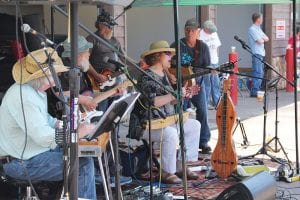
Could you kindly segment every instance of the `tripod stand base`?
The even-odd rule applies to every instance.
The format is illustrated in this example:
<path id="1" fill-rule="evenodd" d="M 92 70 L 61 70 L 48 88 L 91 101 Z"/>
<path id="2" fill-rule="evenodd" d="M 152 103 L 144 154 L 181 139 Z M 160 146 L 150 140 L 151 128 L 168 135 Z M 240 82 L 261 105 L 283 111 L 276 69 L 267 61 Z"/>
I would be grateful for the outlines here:
<path id="1" fill-rule="evenodd" d="M 271 155 L 268 153 L 266 148 L 262 147 L 263 148 L 259 149 L 257 153 L 250 155 L 242 157 L 239 158 L 239 160 L 254 158 L 256 156 L 261 155 L 265 155 L 267 156 L 272 160 L 280 164 L 286 163 L 284 162 L 285 161 L 279 158 L 274 157 L 276 156 Z"/>

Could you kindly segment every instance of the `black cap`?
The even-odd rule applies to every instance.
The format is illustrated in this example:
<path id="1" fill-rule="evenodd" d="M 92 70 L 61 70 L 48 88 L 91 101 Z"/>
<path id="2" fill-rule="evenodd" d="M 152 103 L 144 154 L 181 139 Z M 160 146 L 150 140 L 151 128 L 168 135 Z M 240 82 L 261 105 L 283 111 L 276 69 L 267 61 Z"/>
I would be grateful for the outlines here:
<path id="1" fill-rule="evenodd" d="M 97 18 L 96 25 L 97 27 L 99 24 L 103 24 L 109 27 L 114 27 L 112 26 L 118 25 L 115 21 L 113 17 L 107 12 L 103 9 L 101 13 Z"/>

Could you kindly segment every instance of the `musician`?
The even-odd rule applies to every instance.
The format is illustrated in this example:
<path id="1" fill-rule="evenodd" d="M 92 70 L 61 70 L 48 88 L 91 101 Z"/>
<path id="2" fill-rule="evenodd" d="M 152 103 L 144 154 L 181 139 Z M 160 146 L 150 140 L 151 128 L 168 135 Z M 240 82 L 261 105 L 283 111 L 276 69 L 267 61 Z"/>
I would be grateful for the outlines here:
<path id="1" fill-rule="evenodd" d="M 96 70 L 89 70 L 89 74 L 95 77 L 97 82 L 100 83 L 107 81 L 107 77 L 100 74 L 105 70 L 108 70 L 114 73 L 118 70 L 115 65 L 105 62 L 105 58 L 107 57 L 113 60 L 118 61 L 120 58 L 118 54 L 101 42 L 99 41 L 91 35 L 87 36 L 87 40 L 93 44 L 93 48 L 91 50 L 90 63 Z M 117 49 L 119 54 L 123 55 L 124 53 L 121 46 L 120 42 L 113 36 L 113 27 L 118 24 L 114 20 L 112 16 L 108 13 L 106 11 L 102 10 L 101 14 L 97 17 L 97 21 L 95 22 L 95 26 L 97 30 L 95 34 Z M 110 98 L 109 100 L 101 102 L 99 105 L 99 110 L 105 111 L 111 103 L 114 98 Z M 126 89 L 121 89 L 118 94 L 120 95 L 124 93 Z M 122 81 L 124 78 L 119 77 L 118 81 Z"/>
<path id="2" fill-rule="evenodd" d="M 202 41 L 198 40 L 200 28 L 199 30 L 199 24 L 197 20 L 193 18 L 186 21 L 185 26 L 184 33 L 185 31 L 185 37 L 180 40 L 180 52 L 182 63 L 182 65 L 186 65 L 188 61 L 188 63 L 192 66 L 195 73 L 200 71 L 205 67 L 210 65 L 210 55 L 208 46 Z M 200 89 L 199 93 L 191 98 L 191 101 L 196 108 L 196 118 L 201 124 L 200 139 L 199 144 L 199 148 L 202 149 L 202 153 L 207 154 L 211 152 L 211 148 L 208 144 L 211 134 L 208 124 L 208 112 L 205 85 L 203 78 L 204 77 L 200 77 L 196 79 L 196 80 L 201 89 Z M 173 79 L 177 79 L 173 75 L 168 73 L 168 75 Z M 174 42 L 171 46 L 175 46 Z"/>
<path id="3" fill-rule="evenodd" d="M 80 75 L 80 84 L 78 102 L 80 104 L 86 108 L 89 111 L 95 110 L 98 104 L 92 99 L 93 93 L 90 82 L 87 76 L 87 73 L 92 67 L 89 62 L 89 55 L 90 57 L 89 49 L 92 48 L 92 44 L 87 41 L 84 37 L 79 35 L 78 38 L 78 53 L 77 62 L 81 72 Z M 59 101 L 54 94 L 53 96 L 51 89 L 47 91 L 49 101 L 48 105 L 49 109 L 49 113 L 53 116 L 60 118 L 62 113 L 56 109 L 56 103 Z M 65 65 L 68 66 L 71 64 L 71 46 L 70 42 L 67 38 L 63 43 L 64 50 L 62 54 L 62 58 Z M 60 77 L 61 85 L 65 95 L 69 97 L 70 96 L 69 85 L 69 74 L 69 72 L 61 73 Z"/>
<path id="4" fill-rule="evenodd" d="M 129 131 L 129 137 L 140 137 L 148 140 L 148 134 L 144 133 L 143 125 L 147 119 L 147 106 L 150 102 L 152 107 L 158 108 L 159 112 L 155 109 L 152 109 L 152 119 L 162 118 L 159 113 L 166 116 L 175 114 L 174 105 L 174 100 L 176 103 L 176 98 L 169 93 L 147 76 L 143 75 L 139 78 L 137 85 L 139 89 L 144 92 L 147 96 L 143 96 L 138 100 L 132 113 L 131 112 Z M 176 148 L 179 143 L 179 136 L 178 130 L 175 125 L 158 130 L 152 130 L 151 133 L 152 141 L 162 142 L 161 156 L 162 158 L 162 182 L 167 183 L 180 183 L 181 181 L 180 177 L 182 176 L 181 157 L 179 152 L 176 162 Z M 175 49 L 169 47 L 169 44 L 165 41 L 159 41 L 151 44 L 150 49 L 142 54 L 142 58 L 144 58 L 146 64 L 150 66 L 146 71 L 154 78 L 170 89 L 172 89 L 171 85 L 167 76 L 165 73 L 165 69 L 170 67 L 171 57 L 175 54 Z M 197 120 L 189 119 L 184 124 L 184 128 L 186 148 L 186 155 L 187 161 L 198 161 L 198 145 L 200 130 L 200 124 Z M 187 169 L 187 179 L 196 179 L 199 177 L 193 172 Z M 183 92 L 183 96 L 189 95 L 184 88 Z"/>
<path id="5" fill-rule="evenodd" d="M 54 82 L 49 70 L 44 48 L 33 52 L 14 64 L 12 74 L 16 83 L 11 86 L 4 96 L 0 110 L 0 156 L 2 156 L 2 161 L 4 170 L 7 175 L 13 178 L 24 180 L 32 180 L 55 181 L 61 181 L 63 178 L 63 153 L 61 149 L 57 147 L 55 140 L 55 130 L 60 122 L 56 119 L 51 117 L 47 110 L 47 96 L 45 92 L 47 89 L 54 86 Z M 96 199 L 95 181 L 94 174 L 94 165 L 91 158 L 79 158 L 79 175 L 78 179 L 79 183 L 78 191 L 81 198 Z M 68 70 L 63 64 L 56 51 L 52 56 L 54 67 L 57 73 L 64 72 Z M 90 125 L 79 125 L 79 137 L 81 138 L 86 134 L 91 132 L 94 127 Z M 48 53 L 52 53 L 54 49 L 47 48 Z M 44 74 L 40 68 L 41 66 L 46 74 Z"/>
<path id="6" fill-rule="evenodd" d="M 81 70 L 80 85 L 80 92 L 79 99 L 79 103 L 83 105 L 84 107 L 88 109 L 88 111 L 96 109 L 97 105 L 91 97 L 92 96 L 94 96 L 93 91 L 92 93 L 90 82 L 88 77 L 87 76 L 88 71 L 93 70 L 94 70 L 89 61 L 90 54 L 89 49 L 93 48 L 93 44 L 89 42 L 82 36 L 78 36 L 78 64 Z M 70 63 L 71 52 L 70 43 L 68 40 L 63 41 L 64 51 L 62 54 L 63 59 L 65 63 Z M 68 89 L 69 83 L 68 73 L 65 73 L 60 76 L 62 83 L 63 88 Z M 123 185 L 131 182 L 131 178 L 129 178 L 121 176 L 121 184 Z M 113 161 L 110 155 L 109 159 L 110 171 L 113 177 L 113 168 L 114 164 Z M 98 160 L 96 163 L 96 170 L 98 167 Z M 96 177 L 96 181 L 100 180 L 99 179 L 97 175 Z M 108 151 L 110 154 L 110 149 L 108 146 Z"/>

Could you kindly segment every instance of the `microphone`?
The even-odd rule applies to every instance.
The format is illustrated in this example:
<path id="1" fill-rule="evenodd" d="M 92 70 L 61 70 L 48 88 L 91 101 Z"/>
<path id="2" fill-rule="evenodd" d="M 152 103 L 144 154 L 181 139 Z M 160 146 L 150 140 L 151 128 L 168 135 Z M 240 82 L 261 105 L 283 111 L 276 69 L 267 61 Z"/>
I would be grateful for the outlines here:
<path id="1" fill-rule="evenodd" d="M 24 24 L 21 26 L 21 30 L 25 33 L 28 33 L 29 32 L 34 35 L 41 37 L 45 42 L 51 45 L 54 45 L 55 43 L 47 38 L 46 36 L 31 28 L 30 25 L 26 24 Z"/>
<path id="2" fill-rule="evenodd" d="M 241 39 L 236 35 L 235 34 L 234 39 L 241 43 L 242 46 L 244 47 L 248 47 L 249 49 L 249 47 L 246 43 L 246 42 Z"/>
<path id="3" fill-rule="evenodd" d="M 118 61 L 112 59 L 107 56 L 103 58 L 103 62 L 108 63 L 110 63 L 114 65 L 118 68 L 122 68 L 126 66 L 122 63 Z"/>

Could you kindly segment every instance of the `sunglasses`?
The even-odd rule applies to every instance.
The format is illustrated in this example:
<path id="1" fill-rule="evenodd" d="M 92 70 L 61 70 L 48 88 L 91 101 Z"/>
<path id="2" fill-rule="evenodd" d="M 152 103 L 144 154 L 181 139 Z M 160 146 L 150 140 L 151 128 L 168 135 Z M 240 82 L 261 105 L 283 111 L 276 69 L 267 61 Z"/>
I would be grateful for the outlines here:
<path id="1" fill-rule="evenodd" d="M 171 56 L 172 56 L 172 52 L 168 51 L 163 52 L 166 54 L 164 55 Z"/>

